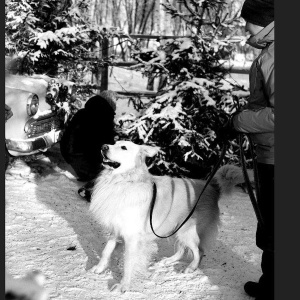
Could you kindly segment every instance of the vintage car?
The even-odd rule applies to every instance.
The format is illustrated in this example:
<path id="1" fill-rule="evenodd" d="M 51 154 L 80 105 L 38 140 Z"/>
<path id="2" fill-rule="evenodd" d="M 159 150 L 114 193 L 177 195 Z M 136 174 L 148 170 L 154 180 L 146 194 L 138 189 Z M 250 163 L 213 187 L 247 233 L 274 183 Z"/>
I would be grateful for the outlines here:
<path id="1" fill-rule="evenodd" d="M 67 112 L 69 99 L 72 92 L 73 83 L 66 80 L 53 79 L 47 76 L 40 75 L 32 76 L 28 76 L 9 74 L 5 74 L 5 109 L 6 113 L 5 130 L 5 134 L 6 154 L 14 156 L 21 156 L 34 154 L 46 150 L 59 141 L 60 135 L 64 125 L 64 113 L 61 112 Z"/>

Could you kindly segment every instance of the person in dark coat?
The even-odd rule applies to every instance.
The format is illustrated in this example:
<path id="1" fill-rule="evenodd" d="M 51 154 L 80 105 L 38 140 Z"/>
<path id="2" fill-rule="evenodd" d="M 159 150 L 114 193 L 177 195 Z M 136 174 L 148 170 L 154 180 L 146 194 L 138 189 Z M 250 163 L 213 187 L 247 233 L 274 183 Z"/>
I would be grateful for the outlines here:
<path id="1" fill-rule="evenodd" d="M 256 235 L 256 245 L 263 251 L 261 263 L 262 275 L 257 283 L 250 281 L 245 284 L 244 288 L 247 294 L 253 297 L 257 300 L 274 300 L 274 125 L 275 121 L 274 114 L 275 101 L 274 82 L 274 0 L 246 0 L 243 5 L 241 15 L 246 21 L 246 29 L 251 35 L 247 42 L 250 46 L 263 50 L 253 62 L 250 71 L 250 94 L 248 105 L 240 112 L 235 115 L 232 120 L 232 124 L 235 130 L 239 132 L 249 133 L 255 146 L 255 150 L 257 157 L 258 178 L 260 189 L 260 195 L 257 201 L 259 209 L 261 213 L 264 225 L 263 228 L 258 223 Z"/>
<path id="2" fill-rule="evenodd" d="M 110 91 L 103 91 L 100 95 L 96 95 L 92 97 L 86 102 L 85 107 L 77 112 L 73 117 L 67 126 L 62 136 L 60 143 L 60 147 L 61 153 L 66 162 L 71 165 L 78 177 L 79 181 L 93 181 L 100 172 L 102 163 L 101 146 L 104 144 L 114 144 L 114 139 L 116 135 L 114 128 L 114 119 L 116 108 L 117 93 Z"/>

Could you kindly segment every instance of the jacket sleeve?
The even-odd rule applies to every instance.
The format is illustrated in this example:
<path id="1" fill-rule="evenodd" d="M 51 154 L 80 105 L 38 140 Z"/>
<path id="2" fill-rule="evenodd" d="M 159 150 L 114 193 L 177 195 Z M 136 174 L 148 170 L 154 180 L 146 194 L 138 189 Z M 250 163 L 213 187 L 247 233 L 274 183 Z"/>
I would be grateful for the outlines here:
<path id="1" fill-rule="evenodd" d="M 259 107 L 251 108 L 251 99 L 249 100 L 249 104 L 246 109 L 243 110 L 239 113 L 234 116 L 232 121 L 235 129 L 238 131 L 248 133 L 267 133 L 274 132 L 274 100 L 275 102 L 274 93 L 274 70 L 273 65 L 264 67 L 262 65 L 260 69 L 261 70 L 263 77 L 266 96 L 268 97 L 270 106 L 257 108 Z"/>
<path id="2" fill-rule="evenodd" d="M 265 107 L 263 108 L 254 110 L 246 109 L 242 111 L 233 117 L 233 122 L 234 128 L 238 131 L 248 133 L 263 133 L 274 132 L 274 109 L 270 107 Z"/>

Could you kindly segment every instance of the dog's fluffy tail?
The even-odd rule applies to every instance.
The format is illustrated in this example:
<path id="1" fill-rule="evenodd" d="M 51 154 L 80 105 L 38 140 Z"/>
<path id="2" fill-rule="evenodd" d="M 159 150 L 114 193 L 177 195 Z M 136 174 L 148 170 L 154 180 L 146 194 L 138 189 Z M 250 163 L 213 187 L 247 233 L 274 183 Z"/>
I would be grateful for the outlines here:
<path id="1" fill-rule="evenodd" d="M 217 171 L 217 172 L 214 177 L 214 179 L 218 184 L 219 185 L 221 194 L 227 194 L 227 195 L 231 193 L 234 186 L 236 185 L 244 182 L 244 178 L 243 173 L 241 168 L 233 165 L 228 164 L 223 166 Z"/>

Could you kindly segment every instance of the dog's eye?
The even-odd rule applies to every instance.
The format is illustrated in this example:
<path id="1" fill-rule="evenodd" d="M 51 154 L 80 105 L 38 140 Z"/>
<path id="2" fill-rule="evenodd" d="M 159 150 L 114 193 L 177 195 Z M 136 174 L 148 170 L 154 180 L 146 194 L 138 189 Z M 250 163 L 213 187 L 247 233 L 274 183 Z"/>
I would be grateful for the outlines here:
<path id="1" fill-rule="evenodd" d="M 126 146 L 121 146 L 121 149 L 126 150 L 127 150 Z"/>

